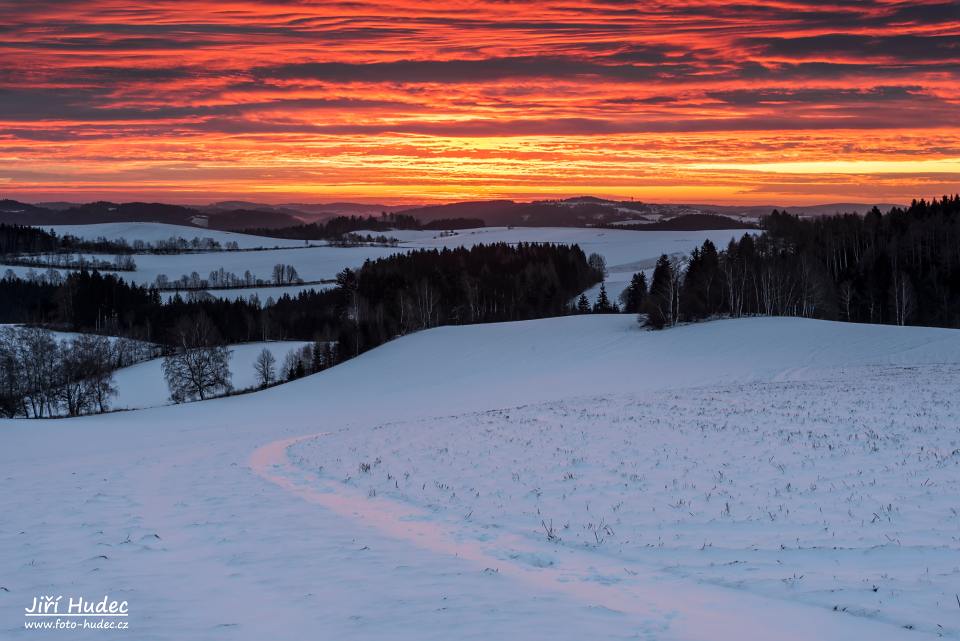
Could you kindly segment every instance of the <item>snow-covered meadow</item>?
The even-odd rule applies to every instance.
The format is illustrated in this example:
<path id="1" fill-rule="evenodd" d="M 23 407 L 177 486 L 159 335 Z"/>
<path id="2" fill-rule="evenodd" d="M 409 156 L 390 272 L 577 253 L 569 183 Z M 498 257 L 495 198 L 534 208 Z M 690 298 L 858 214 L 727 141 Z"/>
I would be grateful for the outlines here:
<path id="1" fill-rule="evenodd" d="M 561 244 L 578 244 L 586 254 L 597 253 L 605 258 L 608 271 L 606 279 L 607 294 L 614 300 L 628 286 L 633 274 L 642 271 L 652 272 L 658 257 L 663 254 L 687 254 L 708 239 L 722 249 L 731 238 L 739 238 L 746 232 L 742 230 L 670 231 L 640 231 L 599 228 L 568 228 L 489 227 L 480 229 L 458 230 L 451 235 L 447 232 L 402 230 L 391 232 L 405 247 L 430 248 L 454 247 L 461 245 L 468 247 L 481 243 L 547 242 Z M 596 301 L 600 288 L 599 284 L 584 292 L 591 302 Z"/>
<path id="2" fill-rule="evenodd" d="M 162 369 L 162 358 L 156 358 L 117 370 L 114 376 L 117 393 L 111 404 L 112 409 L 138 409 L 161 406 L 172 403 Z M 288 352 L 312 343 L 301 341 L 271 341 L 248 343 L 228 346 L 230 353 L 229 367 L 231 374 L 231 382 L 234 390 L 243 390 L 255 387 L 257 383 L 254 367 L 254 362 L 263 349 L 269 350 L 276 360 L 278 369 Z"/>
<path id="3" fill-rule="evenodd" d="M 160 275 L 165 275 L 172 281 L 196 271 L 202 279 L 220 268 L 241 276 L 248 270 L 257 278 L 270 282 L 273 267 L 278 264 L 289 264 L 295 267 L 301 279 L 308 281 L 328 280 L 334 278 L 341 269 L 359 267 L 367 259 L 391 255 L 398 252 L 396 248 L 372 246 L 344 247 L 320 246 L 244 251 L 222 251 L 176 254 L 141 254 L 134 256 L 136 271 L 117 273 L 127 281 L 143 285 L 152 285 Z M 93 259 L 112 259 L 111 255 L 89 254 Z M 31 268 L 26 267 L 11 267 L 21 275 Z M 32 268 L 39 273 L 44 268 Z M 218 290 L 211 290 L 215 295 Z"/>
<path id="4" fill-rule="evenodd" d="M 264 391 L 217 400 L 63 420 L 0 422 L 0 637 L 28 638 L 21 615 L 36 594 L 110 595 L 130 601 L 130 632 L 121 639 L 300 639 L 304 638 L 403 639 L 877 639 L 959 638 L 957 513 L 960 333 L 950 330 L 845 324 L 786 318 L 718 321 L 657 332 L 642 331 L 630 316 L 600 315 L 429 330 L 399 339 L 324 372 Z"/>
<path id="5" fill-rule="evenodd" d="M 64 225 L 44 226 L 43 229 L 51 230 L 60 236 L 71 236 L 90 241 L 94 241 L 103 238 L 110 241 L 126 240 L 131 243 L 136 240 L 152 243 L 167 241 L 171 238 L 181 238 L 189 241 L 195 238 L 209 238 L 225 246 L 229 243 L 235 242 L 240 249 L 300 247 L 305 245 L 304 241 L 259 236 L 235 232 L 214 230 L 197 227 L 159 223 L 135 222 L 119 222 L 78 225 Z"/>
<path id="6" fill-rule="evenodd" d="M 960 364 L 925 367 L 842 368 L 814 380 L 712 386 L 624 396 L 599 396 L 346 430 L 296 443 L 289 454 L 320 490 L 352 492 L 354 497 L 382 497 L 409 507 L 409 518 L 429 518 L 448 539 L 485 548 L 494 568 L 498 561 L 563 568 L 569 551 L 587 551 L 623 568 L 608 575 L 591 576 L 581 567 L 580 581 L 606 581 L 626 588 L 652 571 L 877 620 L 901 627 L 954 636 L 960 632 L 955 595 L 960 576 L 958 527 L 960 523 L 960 399 L 956 395 Z"/>
<path id="7" fill-rule="evenodd" d="M 343 268 L 358 268 L 365 261 L 417 249 L 434 249 L 502 242 L 510 243 L 527 242 L 578 244 L 585 253 L 599 253 L 607 261 L 608 273 L 606 282 L 609 295 L 615 299 L 637 271 L 651 270 L 660 254 L 688 253 L 709 238 L 720 248 L 733 237 L 743 236 L 743 230 L 716 231 L 640 231 L 592 228 L 519 228 L 496 227 L 462 230 L 453 233 L 436 231 L 398 230 L 387 233 L 401 242 L 395 247 L 374 246 L 338 247 L 315 242 L 309 247 L 302 241 L 277 239 L 154 223 L 111 223 L 98 225 L 57 226 L 53 230 L 93 239 L 99 237 L 154 242 L 176 236 L 185 238 L 210 237 L 224 244 L 233 241 L 242 249 L 260 248 L 254 251 L 227 252 L 223 251 L 177 254 L 143 254 L 135 256 L 136 271 L 118 273 L 123 279 L 149 286 L 162 274 L 172 280 L 196 272 L 202 278 L 221 268 L 238 275 L 250 271 L 254 277 L 269 281 L 274 264 L 290 264 L 296 269 L 301 279 L 310 282 L 332 280 Z M 234 299 L 256 294 L 263 303 L 269 297 L 278 298 L 285 293 L 293 295 L 306 289 L 323 289 L 323 283 L 276 288 L 209 289 L 215 297 Z M 10 269 L 21 278 L 31 272 L 41 275 L 46 269 L 21 266 L 0 266 L 0 271 Z M 600 289 L 598 285 L 585 292 L 591 301 L 595 300 Z M 87 257 L 110 261 L 114 256 L 96 254 Z"/>

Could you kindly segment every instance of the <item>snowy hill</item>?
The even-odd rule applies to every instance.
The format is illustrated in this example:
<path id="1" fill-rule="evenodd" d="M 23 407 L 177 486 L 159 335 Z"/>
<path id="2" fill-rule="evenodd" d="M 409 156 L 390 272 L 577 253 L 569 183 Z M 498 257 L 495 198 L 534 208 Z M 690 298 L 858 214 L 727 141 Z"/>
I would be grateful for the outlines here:
<path id="1" fill-rule="evenodd" d="M 955 586 L 958 400 L 954 390 L 960 373 L 960 331 L 763 318 L 718 321 L 657 332 L 641 331 L 630 316 L 608 315 L 435 329 L 402 338 L 320 374 L 251 395 L 69 420 L 0 422 L 0 467 L 4 469 L 0 558 L 0 637 L 26 639 L 21 613 L 35 594 L 108 594 L 130 601 L 132 638 L 419 639 L 479 638 L 846 639 L 958 638 Z"/>
<path id="2" fill-rule="evenodd" d="M 111 241 L 125 240 L 129 242 L 140 240 L 149 243 L 168 240 L 172 237 L 190 240 L 194 238 L 211 238 L 224 246 L 230 242 L 236 242 L 240 249 L 291 247 L 301 247 L 306 243 L 296 240 L 264 237 L 234 232 L 200 228 L 192 226 L 145 222 L 115 222 L 80 225 L 64 225 L 44 226 L 45 229 L 51 229 L 60 236 L 68 235 L 92 241 L 102 237 Z"/>
<path id="3" fill-rule="evenodd" d="M 372 246 L 338 247 L 324 245 L 306 247 L 303 241 L 278 239 L 155 223 L 112 223 L 96 225 L 61 226 L 53 228 L 59 233 L 69 233 L 92 239 L 101 236 L 111 239 L 142 240 L 153 242 L 179 236 L 188 239 L 210 237 L 224 244 L 235 240 L 241 249 L 266 248 L 266 251 L 135 255 L 136 271 L 118 273 L 123 279 L 148 286 L 161 274 L 173 279 L 196 272 L 203 278 L 220 267 L 239 276 L 248 270 L 257 278 L 269 280 L 274 264 L 292 264 L 302 279 L 309 282 L 332 280 L 343 268 L 358 268 L 366 261 L 418 249 L 437 249 L 495 243 L 534 243 L 578 244 L 585 253 L 598 253 L 606 258 L 608 269 L 607 286 L 610 296 L 614 298 L 626 287 L 634 273 L 643 270 L 651 270 L 660 254 L 688 253 L 710 238 L 718 247 L 725 245 L 731 238 L 743 236 L 744 230 L 672 231 L 642 231 L 577 228 L 518 228 L 496 227 L 462 230 L 450 236 L 437 231 L 399 230 L 387 233 L 401 242 L 395 247 Z M 293 295 L 305 289 L 323 289 L 322 283 L 276 288 L 253 288 L 210 290 L 217 297 L 231 299 L 257 294 L 263 302 L 269 297 L 276 299 L 286 293 Z M 0 266 L 0 271 L 10 270 L 21 277 L 46 270 L 22 266 Z M 600 285 L 587 292 L 588 298 L 595 300 Z M 92 255 L 95 259 L 112 260 L 110 255 Z M 378 235 L 382 232 L 359 232 Z"/>
<path id="4" fill-rule="evenodd" d="M 156 358 L 115 371 L 115 380 L 117 394 L 111 403 L 112 409 L 138 409 L 154 407 L 170 404 L 169 393 L 162 371 L 162 358 Z M 293 350 L 312 343 L 301 341 L 272 341 L 240 344 L 228 346 L 230 350 L 230 360 L 231 382 L 235 390 L 241 390 L 253 387 L 257 384 L 253 363 L 264 348 L 268 349 L 273 355 L 278 365 L 283 363 L 286 355 Z"/>

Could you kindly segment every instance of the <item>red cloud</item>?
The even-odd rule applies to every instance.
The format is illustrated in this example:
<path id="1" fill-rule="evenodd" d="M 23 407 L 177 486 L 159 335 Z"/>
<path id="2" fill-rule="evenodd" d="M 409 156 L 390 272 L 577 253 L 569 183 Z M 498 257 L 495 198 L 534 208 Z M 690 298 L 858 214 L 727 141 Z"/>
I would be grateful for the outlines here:
<path id="1" fill-rule="evenodd" d="M 264 198 L 367 195 L 414 199 L 496 195 L 519 197 L 589 192 L 654 199 L 681 198 L 685 190 L 698 200 L 831 199 L 861 189 L 864 199 L 904 199 L 957 182 L 943 171 L 904 176 L 871 164 L 862 176 L 832 171 L 832 162 L 957 158 L 959 154 L 960 23 L 954 2 L 762 2 L 748 6 L 717 2 L 628 3 L 576 0 L 560 3 L 451 2 L 224 2 L 87 0 L 83 2 L 0 0 L 6 24 L 0 55 L 0 179 L 5 193 L 26 198 L 176 193 L 172 198 L 195 200 L 252 193 Z M 762 168 L 780 162 L 805 163 L 808 172 L 792 181 Z"/>

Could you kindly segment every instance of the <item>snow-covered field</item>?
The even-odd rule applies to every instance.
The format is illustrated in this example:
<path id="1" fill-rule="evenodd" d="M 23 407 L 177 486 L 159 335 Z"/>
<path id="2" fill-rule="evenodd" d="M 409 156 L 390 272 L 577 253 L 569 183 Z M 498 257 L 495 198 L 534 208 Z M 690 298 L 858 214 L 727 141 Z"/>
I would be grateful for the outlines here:
<path id="1" fill-rule="evenodd" d="M 658 257 L 662 254 L 687 253 L 708 239 L 723 247 L 733 237 L 740 238 L 745 230 L 669 231 L 638 231 L 596 228 L 488 227 L 479 229 L 459 230 L 449 236 L 437 231 L 419 231 L 399 230 L 387 234 L 398 239 L 406 246 L 421 248 L 437 248 L 496 243 L 545 242 L 563 244 L 578 244 L 586 254 L 595 252 L 604 256 L 610 268 Z"/>
<path id="2" fill-rule="evenodd" d="M 171 403 L 168 388 L 162 372 L 162 358 L 157 358 L 117 370 L 115 380 L 117 394 L 110 403 L 112 409 L 136 409 L 154 407 Z M 234 389 L 239 390 L 255 387 L 257 383 L 253 363 L 264 348 L 268 348 L 275 358 L 279 369 L 288 353 L 310 343 L 302 341 L 273 341 L 241 344 L 229 346 L 231 381 Z"/>
<path id="3" fill-rule="evenodd" d="M 400 230 L 387 233 L 401 241 L 398 247 L 363 246 L 359 247 L 304 247 L 303 241 L 286 241 L 226 232 L 218 232 L 154 223 L 113 223 L 101 225 L 64 226 L 54 228 L 59 232 L 79 232 L 96 227 L 103 230 L 85 232 L 90 236 L 103 235 L 109 238 L 155 240 L 169 238 L 177 229 L 200 231 L 222 242 L 237 240 L 241 247 L 282 247 L 265 251 L 196 253 L 172 255 L 136 255 L 136 272 L 121 272 L 119 276 L 139 284 L 152 284 L 161 273 L 174 280 L 196 271 L 202 278 L 221 267 L 240 276 L 249 269 L 256 278 L 269 280 L 274 264 L 292 264 L 302 279 L 309 281 L 331 280 L 344 268 L 357 268 L 367 259 L 374 259 L 416 249 L 430 249 L 500 242 L 544 242 L 579 245 L 586 254 L 597 252 L 606 259 L 608 268 L 607 290 L 613 300 L 626 287 L 634 273 L 643 270 L 651 270 L 660 254 L 688 253 L 709 238 L 721 248 L 733 237 L 743 236 L 743 230 L 677 231 L 636 231 L 584 228 L 519 228 L 496 227 L 457 231 L 453 236 L 436 231 Z M 209 290 L 213 296 L 234 299 L 251 295 L 250 289 L 238 290 Z M 41 274 L 45 269 L 15 266 L 10 268 L 22 278 L 30 269 Z M 588 299 L 595 300 L 599 289 L 599 284 L 587 292 Z M 268 296 L 278 297 L 283 294 L 257 291 L 262 301 Z M 322 285 L 309 285 L 293 290 L 320 289 Z M 95 258 L 110 260 L 112 256 L 96 254 Z M 382 232 L 359 232 L 377 234 Z"/>
<path id="4" fill-rule="evenodd" d="M 305 476 L 301 482 L 322 491 L 352 492 L 354 498 L 377 496 L 399 503 L 411 518 L 429 517 L 442 537 L 481 549 L 494 567 L 501 560 L 559 569 L 577 552 L 597 553 L 614 570 L 591 577 L 587 568 L 574 562 L 581 578 L 636 588 L 635 574 L 663 570 L 671 575 L 884 621 L 952 634 L 960 631 L 955 594 L 960 578 L 958 527 L 960 520 L 960 399 L 957 395 L 958 365 L 922 368 L 855 368 L 838 370 L 813 381 L 706 387 L 641 395 L 609 396 L 545 403 L 423 420 L 396 422 L 299 441 L 289 453 Z M 556 537 L 553 546 L 538 545 L 549 537 Z"/>
<path id="5" fill-rule="evenodd" d="M 524 228 L 490 227 L 479 229 L 457 231 L 452 237 L 436 231 L 393 231 L 388 234 L 397 238 L 406 246 L 422 248 L 436 248 L 499 242 L 546 242 L 562 244 L 578 244 L 586 254 L 597 253 L 605 257 L 608 269 L 606 284 L 608 294 L 613 302 L 628 285 L 634 273 L 647 271 L 648 282 L 657 259 L 662 254 L 687 254 L 708 239 L 715 243 L 720 250 L 733 238 L 739 238 L 746 232 L 741 230 L 673 231 L 638 231 L 596 228 Z M 591 302 L 596 301 L 600 288 L 599 284 L 584 292 Z"/>
<path id="6" fill-rule="evenodd" d="M 0 422 L 0 638 L 29 638 L 21 616 L 35 595 L 109 595 L 130 601 L 130 632 L 116 637 L 143 639 L 585 639 L 907 639 L 960 638 L 958 535 L 960 331 L 846 324 L 783 318 L 718 321 L 657 332 L 641 331 L 630 316 L 600 315 L 430 330 L 402 338 L 320 374 L 251 395 L 69 420 Z"/>
<path id="7" fill-rule="evenodd" d="M 137 268 L 135 272 L 124 272 L 120 274 L 124 279 L 141 284 L 152 284 L 158 275 L 167 275 L 172 281 L 195 271 L 203 278 L 222 267 L 227 271 L 241 276 L 248 270 L 257 278 L 269 281 L 274 266 L 278 264 L 293 264 L 302 280 L 313 281 L 334 279 L 337 273 L 347 267 L 357 268 L 367 259 L 391 255 L 400 251 L 395 248 L 366 246 L 354 247 L 336 247 L 324 246 L 241 252 L 221 252 L 178 254 L 152 254 L 135 256 Z M 101 259 L 107 256 L 97 255 Z M 218 290 L 211 290 L 214 295 Z"/>
<path id="8" fill-rule="evenodd" d="M 230 242 L 236 242 L 240 249 L 291 247 L 304 246 L 304 241 L 288 239 L 273 238 L 173 224 L 136 222 L 119 222 L 82 225 L 58 225 L 43 227 L 43 229 L 51 229 L 60 236 L 68 235 L 88 240 L 103 238 L 114 241 L 124 239 L 131 243 L 135 240 L 141 240 L 151 244 L 173 238 L 182 238 L 189 241 L 195 238 L 210 238 L 218 242 L 223 246 Z"/>

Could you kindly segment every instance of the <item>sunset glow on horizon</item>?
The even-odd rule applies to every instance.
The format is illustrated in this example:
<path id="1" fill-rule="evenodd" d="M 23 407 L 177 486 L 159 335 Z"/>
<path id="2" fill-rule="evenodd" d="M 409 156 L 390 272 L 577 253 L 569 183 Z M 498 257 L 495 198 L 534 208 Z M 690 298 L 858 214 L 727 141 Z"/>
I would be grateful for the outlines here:
<path id="1" fill-rule="evenodd" d="M 414 2 L 215 1 L 0 1 L 0 197 L 24 200 L 158 200 L 194 203 L 241 198 L 265 202 L 356 201 L 403 203 L 496 198 L 531 199 L 589 195 L 650 201 L 789 205 L 831 202 L 901 202 L 960 191 L 960 5 L 956 2 L 811 2 L 807 0 L 763 0 L 749 4 L 706 1 L 626 2 L 610 0 Z"/>

